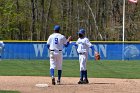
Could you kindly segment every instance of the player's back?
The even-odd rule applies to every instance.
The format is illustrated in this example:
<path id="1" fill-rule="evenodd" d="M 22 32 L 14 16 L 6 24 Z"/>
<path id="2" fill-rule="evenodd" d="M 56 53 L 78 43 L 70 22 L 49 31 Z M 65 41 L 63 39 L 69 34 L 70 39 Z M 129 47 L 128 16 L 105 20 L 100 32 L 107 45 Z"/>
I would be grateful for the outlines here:
<path id="1" fill-rule="evenodd" d="M 65 36 L 59 33 L 54 33 L 51 35 L 50 36 L 48 40 L 48 44 L 50 45 L 50 50 L 62 50 L 63 48 L 63 46 L 66 42 L 66 38 L 64 37 Z"/>

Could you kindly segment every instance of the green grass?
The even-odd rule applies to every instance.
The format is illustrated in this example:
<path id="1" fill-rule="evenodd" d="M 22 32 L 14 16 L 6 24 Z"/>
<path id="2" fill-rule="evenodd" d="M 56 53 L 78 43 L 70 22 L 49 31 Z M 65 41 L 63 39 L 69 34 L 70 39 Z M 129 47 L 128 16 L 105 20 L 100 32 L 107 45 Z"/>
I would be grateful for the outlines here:
<path id="1" fill-rule="evenodd" d="M 0 90 L 0 93 L 21 93 L 17 91 L 12 91 L 4 90 Z"/>
<path id="2" fill-rule="evenodd" d="M 140 79 L 140 61 L 114 61 L 110 60 L 106 61 L 100 60 L 102 61 L 95 61 L 91 60 L 87 62 L 88 77 L 105 78 L 136 78 Z M 49 76 L 49 60 L 3 60 L 1 61 L 0 62 L 0 76 Z M 78 60 L 64 60 L 63 65 L 63 72 L 62 76 L 69 77 L 79 77 L 79 64 Z M 57 74 L 56 71 L 55 74 Z"/>

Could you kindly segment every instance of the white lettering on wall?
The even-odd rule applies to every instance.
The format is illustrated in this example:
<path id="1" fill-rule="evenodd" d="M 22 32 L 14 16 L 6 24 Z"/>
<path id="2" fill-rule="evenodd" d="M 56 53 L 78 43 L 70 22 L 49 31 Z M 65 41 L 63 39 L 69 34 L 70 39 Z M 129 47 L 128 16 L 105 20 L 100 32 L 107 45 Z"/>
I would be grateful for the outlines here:
<path id="1" fill-rule="evenodd" d="M 99 53 L 101 54 L 102 51 L 104 57 L 106 58 L 107 56 L 107 51 L 106 53 L 107 47 L 107 45 L 99 44 Z"/>
<path id="2" fill-rule="evenodd" d="M 93 51 L 90 47 L 89 51 L 89 55 L 90 57 L 94 57 L 94 53 L 92 53 L 96 51 L 99 52 L 100 55 L 102 52 L 103 55 L 102 56 L 106 58 L 107 56 L 107 45 L 101 44 L 97 45 L 93 44 L 94 49 Z"/>
<path id="3" fill-rule="evenodd" d="M 95 51 L 90 48 L 89 51 L 89 55 L 90 57 L 94 57 L 94 53 L 93 52 Z"/>
<path id="4" fill-rule="evenodd" d="M 38 57 L 38 56 L 42 57 L 45 44 L 33 44 L 35 52 L 36 57 Z"/>
<path id="5" fill-rule="evenodd" d="M 69 57 L 78 57 L 77 51 L 74 45 L 73 45 L 71 49 Z"/>
<path id="6" fill-rule="evenodd" d="M 93 43 L 94 51 L 98 51 L 98 49 L 96 45 L 94 44 Z"/>
<path id="7" fill-rule="evenodd" d="M 65 47 L 63 50 L 63 57 L 67 57 L 67 51 Z"/>
<path id="8" fill-rule="evenodd" d="M 106 58 L 107 56 L 107 45 L 101 44 L 97 45 L 93 44 L 94 49 L 93 51 L 90 47 L 89 51 L 89 55 L 90 57 L 94 57 L 94 51 L 98 51 L 101 55 L 102 52 L 103 55 L 102 56 Z M 43 55 L 43 51 L 47 51 L 47 57 L 49 57 L 49 50 L 47 49 L 48 50 L 43 49 L 45 48 L 45 44 L 33 44 L 35 52 L 36 57 L 42 57 Z M 78 57 L 78 55 L 75 45 L 72 45 L 71 49 L 69 50 L 65 48 L 63 50 L 63 57 Z M 68 54 L 69 53 L 71 54 Z"/>

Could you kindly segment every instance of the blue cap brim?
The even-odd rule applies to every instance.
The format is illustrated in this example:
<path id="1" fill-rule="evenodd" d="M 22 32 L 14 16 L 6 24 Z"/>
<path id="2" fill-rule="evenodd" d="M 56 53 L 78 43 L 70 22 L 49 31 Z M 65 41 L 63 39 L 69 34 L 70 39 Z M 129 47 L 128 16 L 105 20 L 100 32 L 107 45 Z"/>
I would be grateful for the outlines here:
<path id="1" fill-rule="evenodd" d="M 85 33 L 79 32 L 76 33 L 78 34 L 82 34 L 83 35 Z"/>

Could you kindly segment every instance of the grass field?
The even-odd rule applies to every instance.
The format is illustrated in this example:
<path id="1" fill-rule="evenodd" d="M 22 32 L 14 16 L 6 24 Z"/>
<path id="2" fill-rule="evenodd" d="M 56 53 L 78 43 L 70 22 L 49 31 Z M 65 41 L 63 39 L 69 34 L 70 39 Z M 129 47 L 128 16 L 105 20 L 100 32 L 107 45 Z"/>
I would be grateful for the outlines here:
<path id="1" fill-rule="evenodd" d="M 140 61 L 109 61 L 111 60 L 105 61 L 97 61 L 89 60 L 87 63 L 88 77 L 105 78 L 136 78 L 140 79 Z M 49 76 L 49 60 L 3 60 L 1 61 L 0 62 L 0 76 Z M 64 60 L 63 65 L 63 75 L 61 76 L 68 77 L 79 77 L 79 64 L 78 60 Z M 55 74 L 57 74 L 56 71 Z"/>
<path id="2" fill-rule="evenodd" d="M 17 91 L 12 91 L 0 90 L 0 93 L 21 93 Z"/>

